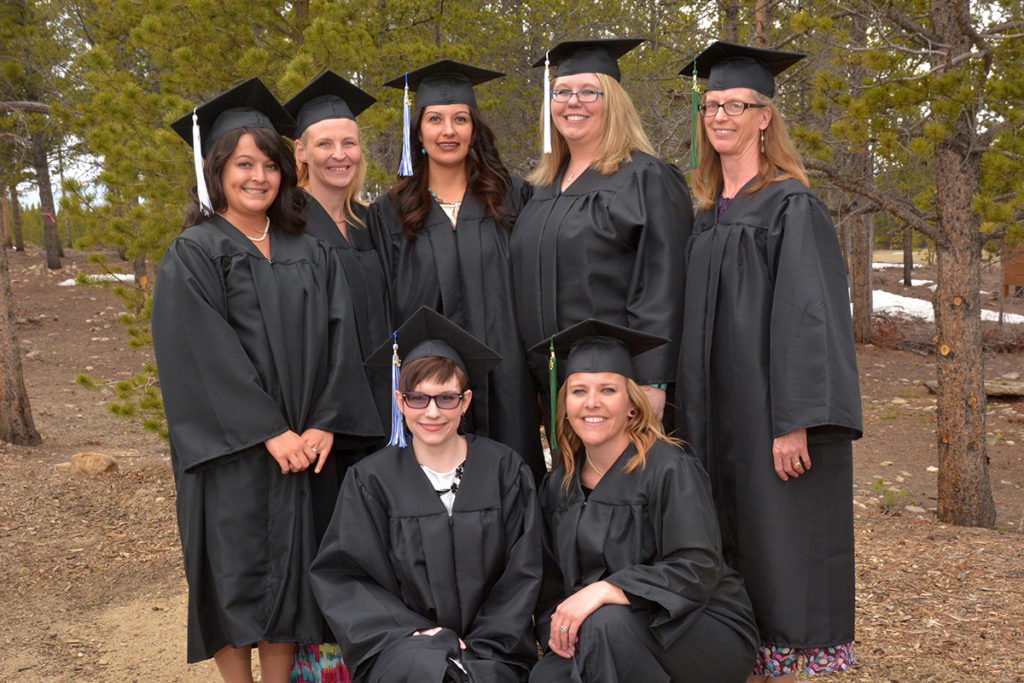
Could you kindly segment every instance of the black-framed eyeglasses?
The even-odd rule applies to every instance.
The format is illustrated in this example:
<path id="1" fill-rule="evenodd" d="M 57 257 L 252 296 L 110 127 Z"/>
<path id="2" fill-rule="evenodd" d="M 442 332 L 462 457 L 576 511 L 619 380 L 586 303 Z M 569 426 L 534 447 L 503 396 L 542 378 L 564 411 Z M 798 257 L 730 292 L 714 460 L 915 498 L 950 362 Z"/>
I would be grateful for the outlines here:
<path id="1" fill-rule="evenodd" d="M 567 89 L 555 89 L 551 91 L 551 99 L 556 102 L 563 103 L 569 102 L 575 95 L 579 103 L 591 103 L 596 102 L 603 93 L 599 90 L 593 89 L 584 89 L 578 92 Z"/>
<path id="2" fill-rule="evenodd" d="M 439 409 L 448 410 L 456 408 L 460 405 L 464 397 L 464 393 L 447 392 L 436 395 L 431 395 L 421 392 L 403 392 L 402 396 L 407 406 L 414 409 L 426 409 L 432 399 Z"/>
<path id="3" fill-rule="evenodd" d="M 721 104 L 712 102 L 702 103 L 698 105 L 698 109 L 701 114 L 706 117 L 715 117 L 721 107 L 728 116 L 741 116 L 747 108 L 761 108 L 767 106 L 763 104 L 735 101 L 729 101 Z"/>

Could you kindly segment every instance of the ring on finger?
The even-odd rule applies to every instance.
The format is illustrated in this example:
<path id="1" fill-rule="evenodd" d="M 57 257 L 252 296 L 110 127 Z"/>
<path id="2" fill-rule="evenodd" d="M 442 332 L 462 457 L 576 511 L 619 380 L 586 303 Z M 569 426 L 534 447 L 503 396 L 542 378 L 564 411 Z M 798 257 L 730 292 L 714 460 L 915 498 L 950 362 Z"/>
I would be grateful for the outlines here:
<path id="1" fill-rule="evenodd" d="M 794 465 L 793 464 L 794 469 L 802 469 L 803 467 L 802 462 L 800 461 L 796 461 Z"/>
<path id="2" fill-rule="evenodd" d="M 559 627 L 559 630 L 563 633 L 567 633 L 569 632 L 569 628 L 567 626 L 563 625 Z"/>

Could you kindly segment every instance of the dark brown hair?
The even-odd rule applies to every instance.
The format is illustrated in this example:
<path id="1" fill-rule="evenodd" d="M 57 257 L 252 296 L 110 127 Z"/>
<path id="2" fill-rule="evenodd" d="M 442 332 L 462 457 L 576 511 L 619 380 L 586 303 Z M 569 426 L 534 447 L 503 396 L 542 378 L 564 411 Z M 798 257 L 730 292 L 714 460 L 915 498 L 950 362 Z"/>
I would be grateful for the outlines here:
<path id="1" fill-rule="evenodd" d="M 301 234 L 305 228 L 305 220 L 302 215 L 305 204 L 305 193 L 297 188 L 296 168 L 292 149 L 276 131 L 262 127 L 245 127 L 229 131 L 215 141 L 206 154 L 204 166 L 204 173 L 212 206 L 217 213 L 224 211 L 227 205 L 221 179 L 223 170 L 243 135 L 251 135 L 257 147 L 273 161 L 281 171 L 281 182 L 277 195 L 267 212 L 271 222 L 271 230 L 279 229 L 292 234 Z M 191 189 L 191 202 L 187 210 L 182 229 L 190 227 L 208 219 L 200 205 L 196 188 Z"/>
<path id="2" fill-rule="evenodd" d="M 481 117 L 475 107 L 468 106 L 473 129 L 469 151 L 465 161 L 468 180 L 468 190 L 484 204 L 485 213 L 506 230 L 511 230 L 512 226 L 508 214 L 506 202 L 511 182 L 510 174 L 504 166 L 498 152 L 494 134 Z M 409 242 L 416 242 L 418 230 L 422 228 L 431 209 L 427 159 L 426 155 L 413 150 L 412 157 L 413 175 L 402 178 L 387 194 L 403 219 L 402 230 Z M 413 141 L 418 141 L 424 109 L 420 109 L 413 123 L 410 136 Z"/>
<path id="3" fill-rule="evenodd" d="M 442 384 L 455 377 L 459 385 L 459 392 L 466 391 L 468 384 L 468 379 L 464 371 L 452 360 L 438 356 L 430 356 L 415 360 L 403 366 L 399 377 L 398 388 L 400 392 L 414 391 L 417 386 L 426 381 L 432 381 Z"/>

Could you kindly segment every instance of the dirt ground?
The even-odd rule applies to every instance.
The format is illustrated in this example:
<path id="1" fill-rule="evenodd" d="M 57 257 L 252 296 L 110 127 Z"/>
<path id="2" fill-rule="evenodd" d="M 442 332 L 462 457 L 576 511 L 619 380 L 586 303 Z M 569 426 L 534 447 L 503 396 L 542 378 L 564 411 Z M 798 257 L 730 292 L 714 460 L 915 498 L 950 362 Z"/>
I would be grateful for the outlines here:
<path id="1" fill-rule="evenodd" d="M 130 349 L 117 318 L 124 305 L 103 287 L 58 287 L 58 282 L 93 269 L 82 254 L 71 251 L 62 271 L 47 271 L 38 252 L 9 254 L 26 378 L 36 425 L 45 442 L 34 448 L 0 445 L 0 681 L 218 681 L 213 664 L 185 665 L 185 587 L 175 521 L 174 494 L 167 444 L 131 421 L 110 414 L 111 387 L 92 392 L 74 383 L 79 372 L 107 382 L 130 376 L 151 359 L 151 349 Z M 936 520 L 935 400 L 922 382 L 934 378 L 934 359 L 917 353 L 868 346 L 859 348 L 866 435 L 855 446 L 855 492 L 858 608 L 856 652 L 859 664 L 852 674 L 822 676 L 819 680 L 927 682 L 1024 680 L 1024 400 L 989 400 L 987 425 L 991 483 L 998 511 L 996 530 L 951 527 Z M 71 474 L 69 460 L 80 451 L 104 452 L 118 459 L 118 472 L 92 476 Z M 986 354 L 986 375 L 990 380 L 1024 375 L 1024 354 Z M 928 299 L 928 289 L 901 287 L 895 270 L 875 272 L 875 287 Z M 995 271 L 985 271 L 984 289 L 996 292 Z M 1009 312 L 1024 313 L 1024 301 L 1009 304 Z M 914 278 L 929 279 L 934 273 L 923 267 Z"/>

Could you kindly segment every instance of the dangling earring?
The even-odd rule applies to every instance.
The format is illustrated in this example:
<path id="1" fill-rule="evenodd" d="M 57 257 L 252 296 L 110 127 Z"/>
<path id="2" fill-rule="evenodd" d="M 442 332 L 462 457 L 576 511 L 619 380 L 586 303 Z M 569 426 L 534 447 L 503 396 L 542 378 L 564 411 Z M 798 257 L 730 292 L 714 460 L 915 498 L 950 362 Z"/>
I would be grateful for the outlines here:
<path id="1" fill-rule="evenodd" d="M 425 155 L 426 154 L 425 147 L 421 147 L 421 155 Z M 762 134 L 762 143 L 763 141 L 763 132 Z"/>
<path id="2" fill-rule="evenodd" d="M 764 134 L 764 130 L 762 129 L 760 133 L 760 151 L 763 155 L 765 153 Z"/>

